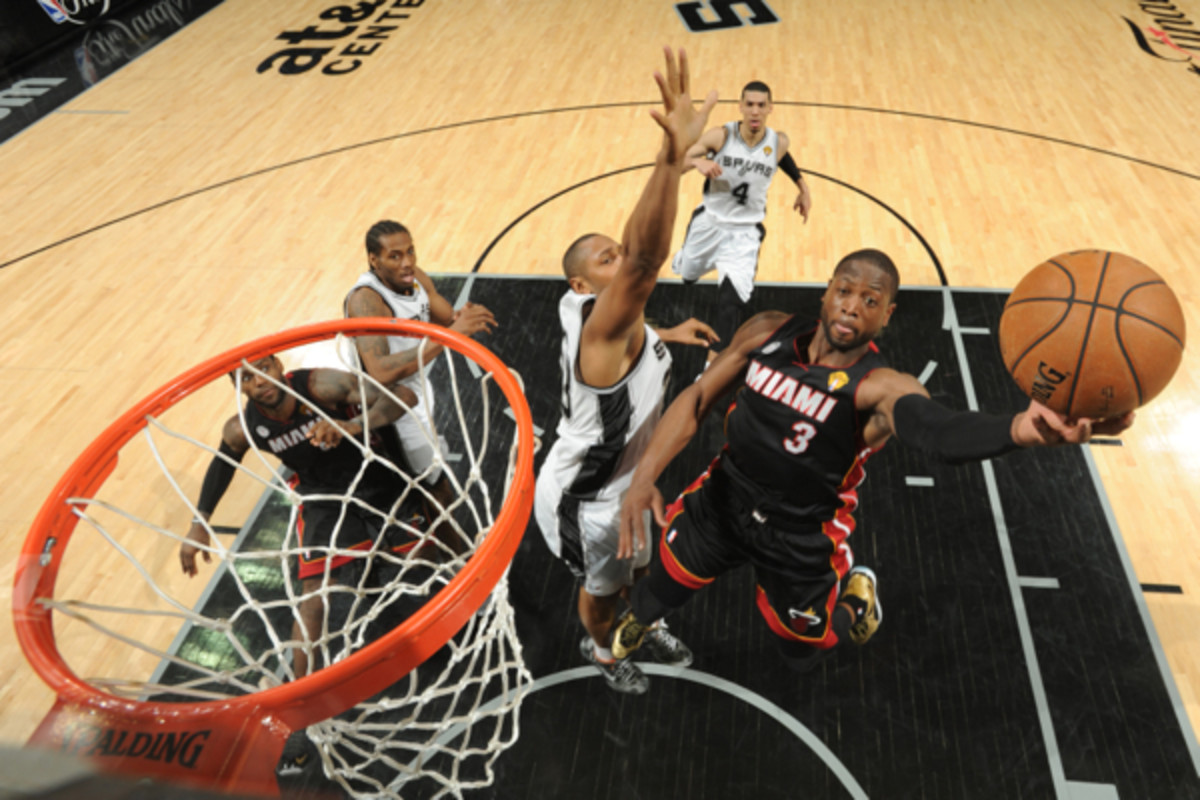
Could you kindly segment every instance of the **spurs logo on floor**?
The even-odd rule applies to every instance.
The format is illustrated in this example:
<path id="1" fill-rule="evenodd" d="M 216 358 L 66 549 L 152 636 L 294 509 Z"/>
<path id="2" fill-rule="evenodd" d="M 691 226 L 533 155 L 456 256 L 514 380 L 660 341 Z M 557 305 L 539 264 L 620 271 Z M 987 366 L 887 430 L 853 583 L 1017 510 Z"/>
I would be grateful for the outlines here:
<path id="1" fill-rule="evenodd" d="M 690 2 L 676 3 L 675 8 L 688 30 L 695 32 L 700 32 L 738 28 L 744 25 L 758 25 L 775 23 L 780 20 L 764 0 L 701 0 Z"/>
<path id="2" fill-rule="evenodd" d="M 323 64 L 320 71 L 324 75 L 344 75 L 355 71 L 365 63 L 364 58 L 371 56 L 397 29 L 399 23 L 410 18 L 408 10 L 422 6 L 426 0 L 361 0 L 354 6 L 340 5 L 327 8 L 319 14 L 320 20 L 335 23 L 333 27 L 310 25 L 301 30 L 285 31 L 276 37 L 294 46 L 273 53 L 257 67 L 258 74 L 274 69 L 283 75 L 295 75 L 305 73 Z M 341 45 L 341 40 L 349 40 L 335 53 L 335 43 Z M 332 60 L 324 61 L 332 55 Z"/>
<path id="3" fill-rule="evenodd" d="M 1200 77 L 1200 29 L 1185 13 L 1170 2 L 1140 2 L 1139 5 L 1142 11 L 1152 15 L 1152 24 L 1143 26 L 1126 17 L 1121 17 L 1129 28 L 1139 48 L 1150 56 L 1162 60 L 1186 64 L 1189 71 Z"/>

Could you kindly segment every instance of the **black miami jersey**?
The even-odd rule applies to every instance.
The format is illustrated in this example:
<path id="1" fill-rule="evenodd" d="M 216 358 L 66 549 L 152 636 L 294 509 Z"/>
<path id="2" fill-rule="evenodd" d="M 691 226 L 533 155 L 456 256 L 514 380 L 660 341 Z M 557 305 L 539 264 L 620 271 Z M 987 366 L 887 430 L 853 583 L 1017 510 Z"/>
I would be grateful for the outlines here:
<path id="1" fill-rule="evenodd" d="M 745 383 L 727 417 L 727 455 L 742 475 L 794 514 L 826 521 L 842 509 L 852 511 L 857 504 L 856 488 L 864 477 L 863 464 L 873 451 L 865 443 L 862 432 L 868 418 L 854 407 L 858 384 L 873 370 L 887 365 L 874 346 L 855 363 L 844 368 L 808 363 L 808 345 L 820 329 L 817 320 L 792 317 L 785 321 L 762 346 L 751 353 Z"/>
<path id="2" fill-rule="evenodd" d="M 320 405 L 310 390 L 311 370 L 297 370 L 286 375 L 285 380 L 300 399 L 291 418 L 283 421 L 272 419 L 260 412 L 253 402 L 247 404 L 245 415 L 246 425 L 255 445 L 262 451 L 273 454 L 286 466 L 296 473 L 300 491 L 306 494 L 343 494 L 348 490 L 362 466 L 363 456 L 355 443 L 343 437 L 335 447 L 323 449 L 308 442 L 308 434 L 322 417 L 314 409 Z M 387 468 L 372 464 L 359 487 L 360 491 L 376 489 L 389 482 Z M 347 405 L 334 409 L 324 409 L 334 420 L 350 420 L 359 418 L 359 408 Z"/>

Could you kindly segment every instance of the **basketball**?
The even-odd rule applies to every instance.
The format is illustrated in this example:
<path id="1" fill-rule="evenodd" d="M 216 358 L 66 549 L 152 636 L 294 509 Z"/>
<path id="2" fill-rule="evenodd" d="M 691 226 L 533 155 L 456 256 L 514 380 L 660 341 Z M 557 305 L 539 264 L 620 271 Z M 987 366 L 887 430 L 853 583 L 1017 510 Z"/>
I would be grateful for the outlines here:
<path id="1" fill-rule="evenodd" d="M 1057 256 L 1033 268 L 1014 288 L 1002 313 L 999 328 L 999 343 L 1004 366 L 1025 394 L 1067 417 L 1105 418 L 1119 416 L 1149 402 L 1167 385 L 1181 362 L 1186 337 L 1185 320 L 1177 296 L 1154 270 L 1130 256 L 1102 250 L 1081 250 Z"/>

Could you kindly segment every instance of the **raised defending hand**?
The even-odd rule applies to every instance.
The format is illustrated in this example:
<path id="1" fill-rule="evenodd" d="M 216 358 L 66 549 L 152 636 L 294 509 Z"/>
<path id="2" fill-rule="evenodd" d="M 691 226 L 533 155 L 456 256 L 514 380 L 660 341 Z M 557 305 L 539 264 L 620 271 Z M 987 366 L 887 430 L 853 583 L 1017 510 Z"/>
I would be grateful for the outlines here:
<path id="1" fill-rule="evenodd" d="M 694 318 L 689 319 L 671 328 L 660 330 L 659 335 L 664 342 L 701 346 L 708 346 L 721 340 L 713 328 L 707 324 Z"/>
<path id="2" fill-rule="evenodd" d="M 717 100 L 717 94 L 715 90 L 709 92 L 703 106 L 698 110 L 694 108 L 690 90 L 690 72 L 686 52 L 681 48 L 678 54 L 678 63 L 670 47 L 666 47 L 665 52 L 667 75 L 656 72 L 655 79 L 660 89 L 664 107 L 664 111 L 651 110 L 651 115 L 665 132 L 665 153 L 668 163 L 682 165 L 687 151 L 703 134 L 709 115 Z"/>
<path id="3" fill-rule="evenodd" d="M 1094 420 L 1086 418 L 1070 419 L 1031 399 L 1028 410 L 1016 416 L 1012 428 L 1014 441 L 1021 446 L 1050 446 L 1062 444 L 1082 444 L 1091 439 L 1093 435 L 1117 435 L 1130 427 L 1134 421 L 1134 411 L 1119 417 L 1102 420 Z"/>
<path id="4" fill-rule="evenodd" d="M 207 530 L 201 522 L 194 522 L 188 532 L 187 537 L 188 541 L 181 544 L 180 553 L 180 559 L 182 570 L 187 576 L 195 576 L 197 573 L 196 558 L 198 552 L 206 563 L 211 563 L 211 555 L 208 550 L 202 549 L 196 545 L 206 545 L 210 544 L 210 538 Z"/>
<path id="5" fill-rule="evenodd" d="M 449 327 L 459 333 L 469 336 L 481 331 L 489 333 L 493 331 L 497 324 L 492 312 L 483 305 L 467 302 L 462 308 L 455 312 L 453 321 Z"/>
<path id="6" fill-rule="evenodd" d="M 638 552 L 650 546 L 650 533 L 646 524 L 648 511 L 652 511 L 655 521 L 662 527 L 666 526 L 664 503 L 661 493 L 652 482 L 640 482 L 635 481 L 627 493 L 620 511 L 619 539 L 617 555 L 617 559 L 628 559 Z"/>

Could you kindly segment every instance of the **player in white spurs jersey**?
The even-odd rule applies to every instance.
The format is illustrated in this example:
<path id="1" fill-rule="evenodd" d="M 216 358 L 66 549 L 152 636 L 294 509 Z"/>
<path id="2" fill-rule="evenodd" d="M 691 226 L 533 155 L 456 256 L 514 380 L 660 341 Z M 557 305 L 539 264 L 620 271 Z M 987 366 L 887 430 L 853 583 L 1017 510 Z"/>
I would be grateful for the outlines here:
<path id="1" fill-rule="evenodd" d="M 772 108 L 770 87 L 757 80 L 744 87 L 739 106 L 743 120 L 708 130 L 688 152 L 684 170 L 694 168 L 706 178 L 703 201 L 694 212 L 682 247 L 673 260 L 672 269 L 687 282 L 694 282 L 713 269 L 718 269 L 718 308 L 715 327 L 722 342 L 729 342 L 744 319 L 753 290 L 760 247 L 766 233 L 764 223 L 768 188 L 776 171 L 781 170 L 793 180 L 799 192 L 793 206 L 807 220 L 812 203 L 808 187 L 789 152 L 789 136 L 765 125 Z M 709 363 L 724 346 L 721 342 L 708 350 Z"/>
<path id="2" fill-rule="evenodd" d="M 482 305 L 467 303 L 459 312 L 437 291 L 428 275 L 418 267 L 413 239 L 407 228 L 396 221 L 384 220 L 374 224 L 365 235 L 369 269 L 361 275 L 345 298 L 344 311 L 346 317 L 383 317 L 436 323 L 468 336 L 480 332 L 490 332 L 497 325 L 492 313 Z M 434 395 L 422 388 L 421 362 L 427 366 L 443 349 L 442 344 L 430 341 L 418 360 L 418 339 L 402 336 L 362 336 L 355 340 L 364 369 L 383 385 L 405 385 L 412 389 L 418 399 L 417 405 L 395 423 L 401 446 L 414 476 L 428 472 L 425 479 L 437 501 L 446 509 L 453 501 L 452 487 L 440 468 L 447 454 L 444 438 L 433 436 Z M 460 547 L 457 538 L 449 535 L 442 540 Z"/>
<path id="3" fill-rule="evenodd" d="M 650 550 L 619 552 L 617 515 L 634 466 L 660 413 L 671 361 L 664 340 L 698 344 L 711 343 L 712 329 L 694 320 L 658 333 L 645 324 L 644 308 L 670 247 L 682 164 L 689 147 L 699 138 L 717 95 L 711 93 L 702 108 L 694 110 L 689 92 L 688 62 L 682 50 L 678 62 L 668 48 L 666 77 L 656 74 L 665 110 L 651 113 L 665 134 L 646 188 L 626 224 L 621 243 L 598 233 L 576 239 L 562 258 L 569 289 L 559 306 L 562 323 L 563 408 L 557 438 L 538 476 L 535 516 L 550 549 L 584 580 L 577 598 L 577 610 L 588 633 L 580 643 L 581 654 L 598 668 L 614 690 L 640 695 L 649 687 L 647 678 L 632 662 L 614 660 L 609 649 L 619 601 L 649 562 Z M 681 666 L 691 662 L 691 652 L 662 628 L 652 636 L 654 657 Z"/>

